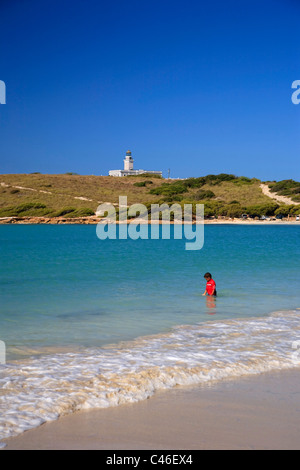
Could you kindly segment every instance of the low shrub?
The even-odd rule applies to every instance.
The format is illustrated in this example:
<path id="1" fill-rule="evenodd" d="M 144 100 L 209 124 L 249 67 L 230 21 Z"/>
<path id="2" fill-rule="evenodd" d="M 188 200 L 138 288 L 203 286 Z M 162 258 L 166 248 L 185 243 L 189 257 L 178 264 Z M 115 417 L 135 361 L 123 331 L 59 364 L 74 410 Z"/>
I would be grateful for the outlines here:
<path id="1" fill-rule="evenodd" d="M 212 191 L 208 190 L 199 190 L 194 196 L 195 199 L 198 200 L 202 200 L 211 199 L 216 197 L 214 193 Z"/>
<path id="2" fill-rule="evenodd" d="M 88 208 L 81 208 L 67 207 L 58 211 L 53 214 L 54 217 L 59 217 L 66 216 L 70 218 L 81 217 L 90 216 L 95 215 L 95 213 L 92 209 Z"/>
<path id="3" fill-rule="evenodd" d="M 187 187 L 180 181 L 172 183 L 164 183 L 160 186 L 156 188 L 150 189 L 149 193 L 154 195 L 173 196 L 177 194 L 181 194 L 187 192 Z"/>
<path id="4" fill-rule="evenodd" d="M 50 211 L 46 206 L 45 204 L 39 203 L 27 203 L 22 205 L 7 207 L 9 208 L 4 208 L 0 210 L 0 217 L 8 217 L 21 216 L 19 217 L 28 216 L 43 216 L 49 213 Z"/>
<path id="5" fill-rule="evenodd" d="M 56 217 L 64 216 L 73 212 L 76 211 L 76 208 L 72 207 L 65 207 L 67 208 L 63 208 L 54 213 L 53 216 Z"/>
<path id="6" fill-rule="evenodd" d="M 74 217 L 84 217 L 91 216 L 95 215 L 95 213 L 92 209 L 88 208 L 78 208 L 74 213 Z"/>
<path id="7" fill-rule="evenodd" d="M 148 184 L 152 184 L 154 183 L 150 180 L 144 180 L 146 181 L 137 182 L 133 184 L 134 186 L 139 187 L 144 187 Z"/>

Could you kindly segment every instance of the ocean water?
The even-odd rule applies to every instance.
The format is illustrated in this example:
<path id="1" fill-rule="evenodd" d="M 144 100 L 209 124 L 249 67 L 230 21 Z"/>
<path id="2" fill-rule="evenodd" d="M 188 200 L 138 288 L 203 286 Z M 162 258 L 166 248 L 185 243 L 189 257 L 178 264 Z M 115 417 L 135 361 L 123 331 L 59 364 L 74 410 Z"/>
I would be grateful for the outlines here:
<path id="1" fill-rule="evenodd" d="M 0 339 L 6 344 L 6 364 L 0 365 L 0 439 L 13 435 L 78 409 L 96 407 L 114 406 L 147 398 L 157 390 L 181 385 L 198 384 L 267 371 L 300 366 L 300 226 L 278 225 L 206 225 L 203 250 L 185 251 L 185 240 L 169 240 L 98 240 L 95 225 L 1 225 L 0 230 Z M 206 284 L 203 276 L 209 270 L 217 284 L 217 299 L 202 297 Z"/>

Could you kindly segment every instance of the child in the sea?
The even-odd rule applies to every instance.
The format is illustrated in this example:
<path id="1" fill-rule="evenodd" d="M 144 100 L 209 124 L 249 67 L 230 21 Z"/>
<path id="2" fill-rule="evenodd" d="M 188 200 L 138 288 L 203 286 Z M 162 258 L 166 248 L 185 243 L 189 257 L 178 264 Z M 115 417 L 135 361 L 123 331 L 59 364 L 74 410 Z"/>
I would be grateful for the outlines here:
<path id="1" fill-rule="evenodd" d="M 207 282 L 205 291 L 202 295 L 216 296 L 217 294 L 216 288 L 216 284 L 214 280 L 212 278 L 211 274 L 207 272 L 204 276 Z"/>

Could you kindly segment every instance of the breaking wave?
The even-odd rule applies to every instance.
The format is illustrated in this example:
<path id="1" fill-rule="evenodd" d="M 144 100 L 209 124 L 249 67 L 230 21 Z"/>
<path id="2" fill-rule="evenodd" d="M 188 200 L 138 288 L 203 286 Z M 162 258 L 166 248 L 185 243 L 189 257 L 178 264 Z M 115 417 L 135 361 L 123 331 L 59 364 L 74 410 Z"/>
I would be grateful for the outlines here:
<path id="1" fill-rule="evenodd" d="M 196 385 L 270 371 L 300 367 L 300 311 L 294 310 L 286 312 L 277 312 L 265 317 L 205 322 L 194 325 L 184 325 L 176 327 L 167 333 L 138 338 L 130 342 L 73 352 L 50 354 L 14 362 L 0 366 L 0 439 L 13 436 L 69 413 L 83 409 L 108 407 L 143 400 L 150 397 L 158 390 L 169 389 L 178 385 Z"/>

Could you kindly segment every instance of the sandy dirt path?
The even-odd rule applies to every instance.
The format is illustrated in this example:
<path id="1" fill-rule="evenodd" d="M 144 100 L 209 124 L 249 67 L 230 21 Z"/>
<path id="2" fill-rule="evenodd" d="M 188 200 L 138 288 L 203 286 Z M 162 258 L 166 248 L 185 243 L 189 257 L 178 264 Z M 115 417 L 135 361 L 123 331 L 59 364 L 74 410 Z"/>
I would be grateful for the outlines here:
<path id="1" fill-rule="evenodd" d="M 10 187 L 14 189 L 15 189 L 38 192 L 48 194 L 54 194 L 50 191 L 40 190 L 32 188 L 25 187 L 13 185 L 9 185 L 4 182 L 0 182 L 0 186 L 5 187 Z M 75 199 L 93 202 L 98 202 L 96 203 L 101 204 L 104 202 L 102 201 L 96 201 L 92 199 L 81 196 L 71 196 Z M 61 196 L 65 196 L 64 194 L 60 194 Z"/>
<path id="2" fill-rule="evenodd" d="M 293 201 L 291 198 L 284 196 L 277 195 L 276 193 L 272 193 L 268 185 L 261 183 L 260 186 L 262 190 L 263 194 L 264 194 L 274 200 L 282 204 L 293 205 L 299 205 L 300 203 Z"/>

